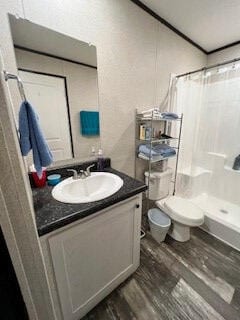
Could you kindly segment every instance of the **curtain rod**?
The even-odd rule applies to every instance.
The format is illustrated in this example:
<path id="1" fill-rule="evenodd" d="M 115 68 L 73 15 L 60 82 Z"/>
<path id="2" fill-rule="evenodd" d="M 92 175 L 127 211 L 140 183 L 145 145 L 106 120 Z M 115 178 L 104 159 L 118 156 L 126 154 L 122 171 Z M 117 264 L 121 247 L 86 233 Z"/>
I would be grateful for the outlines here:
<path id="1" fill-rule="evenodd" d="M 237 58 L 230 60 L 220 63 L 212 65 L 211 65 L 208 67 L 204 67 L 193 71 L 178 75 L 175 77 L 177 78 L 185 76 L 199 72 L 208 70 L 209 69 L 215 68 L 220 66 L 232 63 L 239 61 L 240 61 L 240 57 L 238 58 Z"/>

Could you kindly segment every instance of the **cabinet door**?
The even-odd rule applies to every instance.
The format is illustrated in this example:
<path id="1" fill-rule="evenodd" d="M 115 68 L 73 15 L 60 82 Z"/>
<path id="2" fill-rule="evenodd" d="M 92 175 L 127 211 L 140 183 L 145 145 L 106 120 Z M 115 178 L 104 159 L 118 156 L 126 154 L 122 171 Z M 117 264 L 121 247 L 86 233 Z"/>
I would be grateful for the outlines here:
<path id="1" fill-rule="evenodd" d="M 90 219 L 79 223 L 51 237 L 49 241 L 55 276 L 63 314 L 65 320 L 76 320 L 84 315 L 108 294 L 131 274 L 135 271 L 139 264 L 140 248 L 140 239 L 141 205 L 138 209 L 136 204 L 140 204 L 139 197 L 135 197 L 127 201 L 111 207 L 101 212 Z"/>

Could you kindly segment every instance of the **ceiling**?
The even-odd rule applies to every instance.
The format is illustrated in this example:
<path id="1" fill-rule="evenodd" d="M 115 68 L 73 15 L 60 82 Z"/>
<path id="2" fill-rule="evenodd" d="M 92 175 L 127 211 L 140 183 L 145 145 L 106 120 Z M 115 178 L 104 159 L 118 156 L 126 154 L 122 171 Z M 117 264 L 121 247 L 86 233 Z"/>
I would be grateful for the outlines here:
<path id="1" fill-rule="evenodd" d="M 240 0 L 141 0 L 141 2 L 174 27 L 202 48 L 208 53 L 212 51 L 240 40 Z"/>
<path id="2" fill-rule="evenodd" d="M 10 15 L 10 23 L 13 41 L 14 45 L 15 45 L 47 54 L 66 59 L 93 66 L 97 67 L 96 47 L 85 42 L 80 41 L 65 35 L 35 24 L 23 19 L 17 19 L 13 16 Z"/>

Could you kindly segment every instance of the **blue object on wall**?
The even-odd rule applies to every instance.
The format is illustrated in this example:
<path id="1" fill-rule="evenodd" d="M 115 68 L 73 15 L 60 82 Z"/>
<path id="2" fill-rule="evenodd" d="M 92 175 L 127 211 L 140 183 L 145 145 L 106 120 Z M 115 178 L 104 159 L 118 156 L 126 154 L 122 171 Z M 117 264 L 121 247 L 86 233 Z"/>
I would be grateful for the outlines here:
<path id="1" fill-rule="evenodd" d="M 99 123 L 99 112 L 95 111 L 80 111 L 80 120 L 81 130 L 81 134 L 87 136 L 98 135 L 100 134 Z"/>

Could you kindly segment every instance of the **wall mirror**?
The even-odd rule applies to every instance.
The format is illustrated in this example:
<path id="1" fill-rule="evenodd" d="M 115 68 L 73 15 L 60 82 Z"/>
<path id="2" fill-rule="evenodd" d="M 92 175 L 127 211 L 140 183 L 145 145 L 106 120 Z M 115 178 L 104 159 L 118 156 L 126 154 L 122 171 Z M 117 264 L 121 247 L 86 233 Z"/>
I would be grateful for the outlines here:
<path id="1" fill-rule="evenodd" d="M 16 59 L 19 75 L 23 83 L 24 89 L 27 99 L 37 111 L 42 129 L 54 158 L 54 165 L 62 161 L 68 162 L 72 159 L 83 160 L 88 159 L 91 155 L 93 146 L 97 152 L 100 146 L 99 111 L 97 62 L 96 47 L 88 43 L 83 42 L 22 19 L 17 19 L 12 15 L 9 18 Z M 14 108 L 17 118 L 19 105 Z M 27 159 L 28 164 L 31 165 L 31 154 Z"/>

